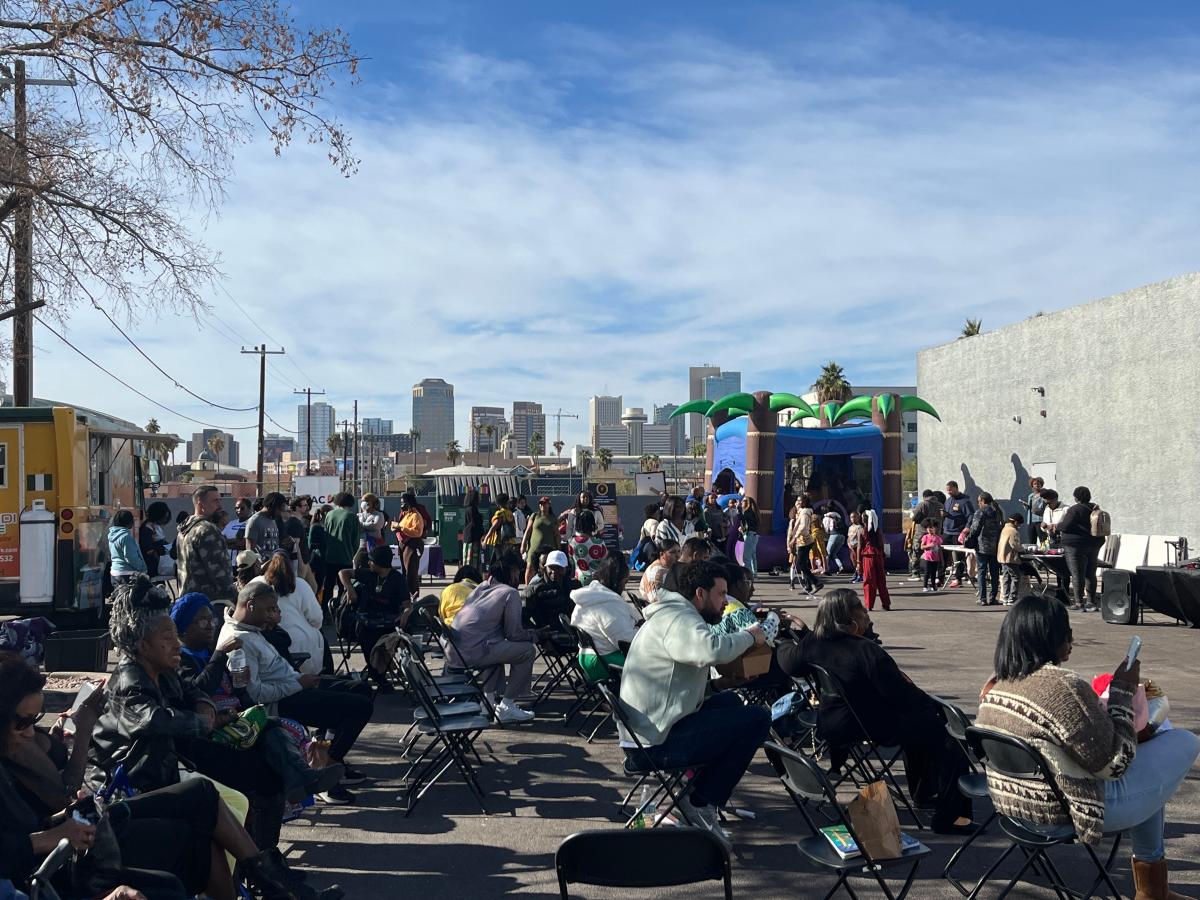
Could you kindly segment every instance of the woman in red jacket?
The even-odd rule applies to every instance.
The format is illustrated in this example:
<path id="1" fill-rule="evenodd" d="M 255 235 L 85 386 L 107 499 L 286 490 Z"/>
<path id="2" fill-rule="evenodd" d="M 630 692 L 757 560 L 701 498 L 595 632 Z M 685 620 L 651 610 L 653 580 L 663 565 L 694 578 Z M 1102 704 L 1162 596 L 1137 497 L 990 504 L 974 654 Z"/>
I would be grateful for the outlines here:
<path id="1" fill-rule="evenodd" d="M 882 530 L 880 529 L 878 514 L 873 510 L 863 512 L 864 524 L 864 532 L 861 551 L 860 571 L 863 578 L 864 604 L 869 612 L 873 608 L 877 592 L 884 610 L 890 610 L 891 603 L 886 581 L 886 557 Z"/>

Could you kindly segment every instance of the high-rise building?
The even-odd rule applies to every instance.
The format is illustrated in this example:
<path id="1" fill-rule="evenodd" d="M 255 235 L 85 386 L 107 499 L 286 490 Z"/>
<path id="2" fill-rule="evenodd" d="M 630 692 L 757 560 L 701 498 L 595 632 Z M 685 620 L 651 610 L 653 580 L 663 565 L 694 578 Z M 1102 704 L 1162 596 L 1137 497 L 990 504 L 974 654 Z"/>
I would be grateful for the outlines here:
<path id="1" fill-rule="evenodd" d="M 615 455 L 625 456 L 629 454 L 629 432 L 627 427 L 619 423 L 613 424 L 598 425 L 593 445 L 595 452 L 605 448 Z"/>
<path id="2" fill-rule="evenodd" d="M 322 401 L 316 401 L 311 404 L 311 433 L 312 447 L 310 452 L 307 442 L 310 434 L 308 404 L 298 404 L 297 409 L 297 437 L 296 444 L 299 458 L 303 460 L 315 460 L 329 454 L 328 441 L 336 429 L 336 412 L 334 406 Z"/>
<path id="3" fill-rule="evenodd" d="M 598 395 L 592 397 L 589 402 L 589 421 L 591 442 L 593 449 L 598 450 L 603 446 L 600 440 L 600 428 L 607 426 L 620 426 L 623 407 L 623 398 L 619 396 L 606 396 Z"/>
<path id="4" fill-rule="evenodd" d="M 715 375 L 707 376 L 703 381 L 703 398 L 708 401 L 713 402 L 722 398 L 729 394 L 741 391 L 741 372 L 727 371 Z"/>
<path id="5" fill-rule="evenodd" d="M 682 416 L 672 423 L 646 424 L 642 427 L 642 446 L 637 455 L 644 454 L 658 455 L 663 458 L 677 455 L 672 443 L 676 430 L 675 426 L 677 422 L 682 424 Z"/>
<path id="6" fill-rule="evenodd" d="M 643 453 L 643 429 L 647 422 L 647 417 L 642 407 L 625 408 L 621 418 L 621 424 L 627 429 L 628 437 L 628 451 L 630 455 L 638 456 Z"/>
<path id="7" fill-rule="evenodd" d="M 216 460 L 219 464 L 234 467 L 239 467 L 239 447 L 238 443 L 232 434 L 213 428 L 206 428 L 201 432 L 193 434 L 187 445 L 187 461 L 192 462 L 196 460 L 201 452 L 205 450 L 210 450 L 210 442 L 217 438 L 221 447 L 220 452 L 216 454 Z"/>
<path id="8" fill-rule="evenodd" d="M 454 438 L 454 386 L 439 378 L 427 378 L 412 387 L 413 408 L 412 417 L 413 427 L 419 434 L 416 443 L 418 449 L 443 450 Z"/>
<path id="9" fill-rule="evenodd" d="M 393 420 L 373 417 L 366 417 L 360 420 L 360 424 L 359 431 L 360 435 L 389 435 L 393 433 Z"/>
<path id="10" fill-rule="evenodd" d="M 674 419 L 670 418 L 679 405 L 669 403 L 664 405 L 654 407 L 653 425 L 658 426 L 666 425 L 670 427 L 669 446 L 666 452 L 676 455 L 682 455 L 688 453 L 689 449 L 686 443 L 686 416 L 679 416 Z"/>
<path id="11" fill-rule="evenodd" d="M 719 367 L 705 365 L 703 366 L 689 367 L 689 401 L 704 399 L 704 379 L 710 376 L 719 375 L 721 371 Z M 690 413 L 688 417 L 688 433 L 692 443 L 705 441 L 707 436 L 706 427 L 706 421 L 703 416 L 698 413 Z"/>
<path id="12" fill-rule="evenodd" d="M 541 447 L 547 446 L 546 418 L 540 403 L 525 401 L 514 401 L 512 405 L 512 437 L 515 454 L 519 456 L 529 455 L 530 442 L 534 434 L 541 434 Z"/>
<path id="13" fill-rule="evenodd" d="M 473 406 L 470 411 L 470 451 L 478 453 L 494 453 L 498 451 L 502 440 L 509 431 L 510 427 L 503 407 Z M 487 433 L 490 426 L 491 434 Z"/>

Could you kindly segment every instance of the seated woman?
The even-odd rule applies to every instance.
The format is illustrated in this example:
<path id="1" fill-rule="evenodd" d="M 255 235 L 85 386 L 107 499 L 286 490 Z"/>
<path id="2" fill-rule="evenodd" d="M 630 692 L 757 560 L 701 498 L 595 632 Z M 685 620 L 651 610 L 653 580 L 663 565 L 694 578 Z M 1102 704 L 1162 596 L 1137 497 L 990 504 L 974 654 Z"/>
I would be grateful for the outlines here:
<path id="1" fill-rule="evenodd" d="M 238 895 L 224 854 L 227 850 L 266 897 L 281 898 L 298 896 L 285 886 L 286 873 L 277 861 L 260 852 L 209 781 L 194 779 L 109 804 L 106 814 L 119 849 L 119 867 L 94 870 L 76 863 L 74 885 L 62 884 L 73 895 L 102 893 L 123 884 L 136 888 L 150 898 L 185 898 L 202 893 L 223 900 Z M 69 749 L 59 735 L 33 727 L 42 712 L 45 677 L 14 653 L 0 656 L 0 820 L 5 833 L 0 839 L 0 877 L 23 882 L 62 837 L 78 851 L 86 850 L 95 844 L 98 826 L 76 821 L 69 813 L 81 784 L 92 732 L 105 696 L 99 689 L 72 716 L 75 726 L 74 746 Z"/>
<path id="2" fill-rule="evenodd" d="M 609 678 L 608 665 L 622 666 L 626 656 L 621 644 L 630 644 L 636 633 L 637 621 L 633 608 L 619 592 L 627 580 L 629 571 L 623 555 L 615 554 L 601 561 L 592 571 L 593 578 L 587 586 L 576 588 L 570 596 L 575 605 L 571 615 L 571 624 L 592 637 L 597 653 L 579 650 L 579 663 L 591 681 L 603 681 Z"/>
<path id="3" fill-rule="evenodd" d="M 912 798 L 920 805 L 936 801 L 931 827 L 938 834 L 970 834 L 971 802 L 957 790 L 958 776 L 967 772 L 966 756 L 947 733 L 939 704 L 914 685 L 882 648 L 867 636 L 871 628 L 870 616 L 855 591 L 836 589 L 822 597 L 811 634 L 797 643 L 781 645 L 776 655 L 782 670 L 790 675 L 809 675 L 812 664 L 821 667 L 837 678 L 868 734 L 860 731 L 849 708 L 841 698 L 824 699 L 819 708 L 818 736 L 836 747 L 847 747 L 865 738 L 878 744 L 902 746 Z"/>
<path id="4" fill-rule="evenodd" d="M 106 686 L 107 708 L 99 720 L 93 736 L 87 782 L 97 789 L 122 766 L 133 787 L 142 793 L 178 784 L 180 761 L 228 787 L 246 794 L 250 802 L 250 832 L 261 851 L 273 851 L 278 841 L 284 804 L 283 781 L 258 744 L 246 751 L 210 740 L 211 732 L 232 720 L 233 713 L 218 711 L 210 699 L 180 678 L 181 646 L 174 623 L 168 613 L 169 597 L 143 577 L 118 589 L 113 596 L 109 633 L 120 658 Z"/>
<path id="5" fill-rule="evenodd" d="M 1164 841 L 1165 807 L 1200 755 L 1200 739 L 1188 730 L 1170 729 L 1138 745 L 1131 702 L 1139 681 L 1140 663 L 1126 669 L 1124 659 L 1113 674 L 1106 710 L 1087 681 L 1063 666 L 1071 655 L 1073 638 L 1066 606 L 1031 595 L 1019 600 L 1004 617 L 995 651 L 995 679 L 986 687 L 975 724 L 1035 743 L 1048 761 L 1069 808 L 1069 819 L 1052 793 L 1024 780 L 1019 786 L 988 771 L 989 792 L 999 813 L 1047 824 L 1074 826 L 1080 840 L 1096 846 L 1104 833 L 1129 832 L 1133 855 L 1132 867 L 1138 900 L 1185 900 L 1169 890 Z"/>

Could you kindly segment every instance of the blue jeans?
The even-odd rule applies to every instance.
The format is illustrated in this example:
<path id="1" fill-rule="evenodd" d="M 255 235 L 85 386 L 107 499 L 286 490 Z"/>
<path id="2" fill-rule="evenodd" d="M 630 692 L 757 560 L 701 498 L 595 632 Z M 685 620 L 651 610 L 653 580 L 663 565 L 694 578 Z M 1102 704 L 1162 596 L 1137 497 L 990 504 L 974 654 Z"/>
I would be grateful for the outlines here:
<path id="1" fill-rule="evenodd" d="M 1105 783 L 1105 812 L 1103 829 L 1106 833 L 1125 832 L 1129 835 L 1134 857 L 1140 861 L 1153 862 L 1164 857 L 1164 808 L 1184 779 L 1200 753 L 1200 738 L 1191 732 L 1174 728 L 1139 745 L 1134 759 L 1121 779 Z"/>
<path id="2" fill-rule="evenodd" d="M 759 539 L 759 535 L 755 532 L 748 532 L 744 535 L 743 558 L 743 565 L 750 570 L 753 578 L 757 578 L 758 574 L 757 555 L 757 547 Z"/>
<path id="3" fill-rule="evenodd" d="M 828 536 L 826 551 L 828 560 L 826 568 L 827 574 L 836 569 L 838 572 L 842 571 L 842 563 L 840 557 L 841 550 L 845 543 L 845 536 L 839 533 L 833 533 Z"/>
<path id="4" fill-rule="evenodd" d="M 674 723 L 663 743 L 647 749 L 647 753 L 656 764 L 666 769 L 694 765 L 705 767 L 694 780 L 693 801 L 700 805 L 724 806 L 769 732 L 771 721 L 770 712 L 762 707 L 745 705 L 736 693 L 729 691 L 713 694 L 698 710 Z"/>

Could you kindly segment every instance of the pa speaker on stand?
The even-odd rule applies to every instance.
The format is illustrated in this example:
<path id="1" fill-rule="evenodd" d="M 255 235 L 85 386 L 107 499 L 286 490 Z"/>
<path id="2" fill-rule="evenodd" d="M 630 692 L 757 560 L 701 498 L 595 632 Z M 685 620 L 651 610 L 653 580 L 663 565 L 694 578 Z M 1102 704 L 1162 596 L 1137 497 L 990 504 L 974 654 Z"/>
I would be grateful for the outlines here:
<path id="1" fill-rule="evenodd" d="M 1119 569 L 1106 569 L 1103 576 L 1100 604 L 1103 620 L 1111 624 L 1134 624 L 1138 619 L 1139 605 L 1134 583 L 1134 573 Z"/>

